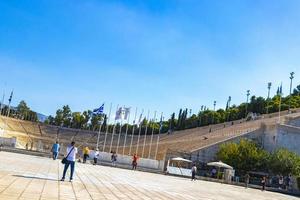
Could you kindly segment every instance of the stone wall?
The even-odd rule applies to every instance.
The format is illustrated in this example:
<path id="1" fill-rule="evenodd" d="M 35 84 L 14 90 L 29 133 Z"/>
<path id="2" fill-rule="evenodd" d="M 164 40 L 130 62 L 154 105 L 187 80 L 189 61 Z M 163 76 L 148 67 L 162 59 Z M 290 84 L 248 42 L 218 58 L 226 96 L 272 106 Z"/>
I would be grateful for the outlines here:
<path id="1" fill-rule="evenodd" d="M 300 127 L 300 118 L 296 118 L 291 120 L 288 122 L 288 125 L 299 127 Z"/>
<path id="2" fill-rule="evenodd" d="M 248 132 L 240 136 L 228 139 L 214 144 L 207 147 L 204 147 L 196 151 L 192 152 L 191 156 L 191 160 L 196 161 L 204 162 L 206 163 L 212 161 L 216 161 L 216 153 L 218 152 L 219 148 L 222 144 L 232 142 L 236 143 L 240 142 L 241 139 L 249 139 L 254 140 L 261 144 L 263 142 L 262 140 L 263 126 L 262 128 L 251 132 Z"/>
<path id="3" fill-rule="evenodd" d="M 200 149 L 191 153 L 190 159 L 194 161 L 198 161 L 207 163 L 208 162 L 216 160 L 216 154 L 218 151 L 220 146 L 225 143 L 232 142 L 238 143 L 242 139 L 249 139 L 253 140 L 262 145 L 263 148 L 269 152 L 273 151 L 280 148 L 285 148 L 296 153 L 300 155 L 300 128 L 295 126 L 287 125 L 283 125 L 275 124 L 266 126 L 263 123 L 260 129 L 252 132 L 246 133 L 238 137 L 233 138 L 223 141 L 217 143 Z"/>

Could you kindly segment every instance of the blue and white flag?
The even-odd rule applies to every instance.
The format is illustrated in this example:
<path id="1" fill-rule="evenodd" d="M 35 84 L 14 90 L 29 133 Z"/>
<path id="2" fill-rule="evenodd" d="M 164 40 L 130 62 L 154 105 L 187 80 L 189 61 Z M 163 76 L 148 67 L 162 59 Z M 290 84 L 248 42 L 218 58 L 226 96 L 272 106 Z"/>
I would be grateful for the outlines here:
<path id="1" fill-rule="evenodd" d="M 98 115 L 99 115 L 103 114 L 104 108 L 104 102 L 100 107 L 93 110 L 93 114 Z"/>
<path id="2" fill-rule="evenodd" d="M 13 89 L 11 93 L 8 101 L 9 101 L 9 105 L 10 104 L 12 100 L 14 90 L 13 92 Z"/>
<path id="3" fill-rule="evenodd" d="M 144 110 L 142 110 L 142 112 L 139 117 L 138 122 L 138 124 L 141 124 Z"/>

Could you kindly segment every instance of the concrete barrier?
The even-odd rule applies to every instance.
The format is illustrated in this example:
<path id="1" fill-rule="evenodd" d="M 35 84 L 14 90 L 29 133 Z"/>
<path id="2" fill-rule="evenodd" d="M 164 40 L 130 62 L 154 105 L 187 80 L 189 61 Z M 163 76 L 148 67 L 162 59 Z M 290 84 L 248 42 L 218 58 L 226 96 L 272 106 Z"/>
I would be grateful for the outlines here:
<path id="1" fill-rule="evenodd" d="M 16 147 L 16 138 L 14 137 L 10 138 L 4 137 L 0 137 L 0 143 L 2 146 L 15 147 Z"/>
<path id="2" fill-rule="evenodd" d="M 151 159 L 139 158 L 138 161 L 138 167 L 146 168 L 151 169 L 163 171 L 164 163 L 164 161 L 155 160 Z M 132 157 L 127 155 L 119 155 L 118 153 L 117 158 L 117 163 L 131 166 L 132 164 Z M 100 161 L 109 162 L 111 162 L 111 153 L 104 152 L 100 152 L 99 155 L 99 157 Z"/>

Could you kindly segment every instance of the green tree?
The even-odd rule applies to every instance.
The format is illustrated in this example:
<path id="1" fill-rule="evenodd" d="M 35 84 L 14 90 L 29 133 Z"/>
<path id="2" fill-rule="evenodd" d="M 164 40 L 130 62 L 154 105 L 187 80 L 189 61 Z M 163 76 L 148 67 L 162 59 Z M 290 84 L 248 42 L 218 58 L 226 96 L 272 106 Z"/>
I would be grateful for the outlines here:
<path id="1" fill-rule="evenodd" d="M 217 158 L 222 161 L 234 167 L 236 170 L 241 171 L 265 171 L 266 169 L 267 162 L 269 155 L 267 152 L 260 148 L 259 148 L 257 144 L 251 141 L 242 139 L 238 144 L 232 143 L 227 143 L 222 145 L 217 153 Z"/>
<path id="2" fill-rule="evenodd" d="M 91 126 L 92 130 L 98 130 L 99 128 L 100 121 L 102 120 L 102 116 L 100 115 L 92 115 L 91 120 Z"/>
<path id="3" fill-rule="evenodd" d="M 293 91 L 293 95 L 296 95 L 294 96 L 298 95 L 299 97 L 300 93 L 300 85 L 296 86 L 296 87 Z"/>
<path id="4" fill-rule="evenodd" d="M 60 109 L 59 108 L 56 112 L 56 115 L 54 119 L 54 125 L 58 126 L 62 126 L 63 124 L 64 119 L 63 118 L 63 111 Z"/>
<path id="5" fill-rule="evenodd" d="M 72 118 L 72 113 L 70 107 L 68 105 L 64 105 L 66 106 L 63 106 L 62 112 L 63 122 L 63 126 L 66 127 L 70 127 Z"/>
<path id="6" fill-rule="evenodd" d="M 20 101 L 20 102 L 17 107 L 17 112 L 19 116 L 20 119 L 23 119 L 28 118 L 29 113 L 30 109 L 27 105 L 25 101 L 24 100 Z"/>
<path id="7" fill-rule="evenodd" d="M 286 175 L 284 176 L 291 174 L 295 176 L 300 176 L 300 156 L 293 152 L 289 151 L 286 149 L 280 149 L 276 151 L 271 155 L 271 156 L 269 164 L 270 168 L 271 171 L 275 174 Z"/>

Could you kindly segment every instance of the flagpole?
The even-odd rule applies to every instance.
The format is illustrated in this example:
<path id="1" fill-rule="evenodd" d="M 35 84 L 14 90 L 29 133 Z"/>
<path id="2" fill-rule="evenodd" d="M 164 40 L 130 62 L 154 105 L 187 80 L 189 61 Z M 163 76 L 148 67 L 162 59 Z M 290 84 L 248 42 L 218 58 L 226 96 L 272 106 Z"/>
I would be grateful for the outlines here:
<path id="1" fill-rule="evenodd" d="M 120 112 L 121 120 L 119 132 L 117 144 L 116 152 L 118 155 L 118 152 L 120 140 L 122 129 L 123 122 L 123 118 L 122 114 L 123 116 L 123 111 L 121 107 L 121 114 Z M 125 107 L 126 106 L 122 107 L 125 108 Z"/>
<path id="2" fill-rule="evenodd" d="M 281 98 L 282 94 L 282 82 L 280 88 L 279 93 L 280 97 L 279 106 L 279 111 L 278 122 L 280 125 L 281 115 L 280 117 L 281 113 L 281 104 L 282 96 Z"/>
<path id="3" fill-rule="evenodd" d="M 158 134 L 156 148 L 154 160 L 155 159 L 156 161 L 157 157 L 158 149 L 160 138 L 161 131 L 162 127 L 162 124 L 160 124 L 159 133 Z M 161 113 L 161 122 L 159 123 L 162 123 L 163 117 L 163 113 Z"/>
<path id="4" fill-rule="evenodd" d="M 139 130 L 137 143 L 136 148 L 136 153 L 138 156 L 139 143 L 141 132 L 142 123 L 141 125 L 142 120 L 143 119 L 140 119 L 141 121 L 139 121 Z M 142 110 L 141 116 L 142 118 L 143 111 L 145 110 Z"/>
<path id="5" fill-rule="evenodd" d="M 129 109 L 129 111 L 127 123 L 125 134 L 124 142 L 123 146 L 123 150 L 122 155 L 125 155 L 125 146 L 127 141 L 127 137 L 129 125 L 130 119 L 130 113 L 131 113 Z"/>
<path id="6" fill-rule="evenodd" d="M 108 131 L 110 118 L 111 116 L 112 104 L 111 102 L 110 107 L 109 114 L 106 125 L 105 140 L 104 138 L 103 152 L 105 152 L 105 148 L 106 144 Z"/>
<path id="7" fill-rule="evenodd" d="M 5 92 L 6 91 L 3 91 L 2 102 L 1 101 L 0 111 L 0 115 L 2 115 L 2 108 L 4 104 Z"/>
<path id="8" fill-rule="evenodd" d="M 149 150 L 148 159 L 149 157 L 150 159 L 152 146 L 153 138 L 154 131 L 156 119 L 156 110 L 154 113 L 154 118 L 152 126 L 152 130 L 150 143 Z"/>
<path id="9" fill-rule="evenodd" d="M 134 134 L 135 128 L 136 119 L 137 113 L 137 106 L 135 110 L 135 115 L 133 125 L 131 137 L 130 147 L 129 150 L 128 155 L 131 155 L 132 146 Z"/>
<path id="10" fill-rule="evenodd" d="M 100 136 L 102 127 L 102 122 L 100 118 L 100 122 L 99 129 L 97 139 L 96 149 L 98 149 Z M 101 115 L 100 116 L 101 118 Z"/>
<path id="11" fill-rule="evenodd" d="M 12 99 L 13 94 L 13 90 L 12 90 L 9 100 L 8 110 L 7 117 L 9 117 L 10 111 L 10 106 Z"/>
<path id="12" fill-rule="evenodd" d="M 144 137 L 144 141 L 142 151 L 142 157 L 144 157 L 144 153 L 146 142 L 147 136 L 147 132 L 148 128 L 149 120 L 150 111 L 148 110 L 146 125 Z"/>
<path id="13" fill-rule="evenodd" d="M 110 151 L 111 153 L 112 149 L 113 142 L 115 129 L 116 121 L 116 116 L 115 118 L 112 132 L 111 141 L 109 153 Z M 116 112 L 118 111 L 119 105 L 118 103 L 117 107 Z"/>

